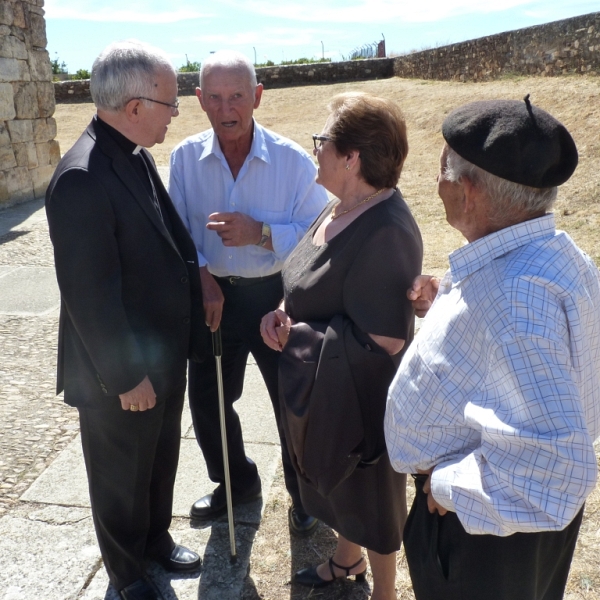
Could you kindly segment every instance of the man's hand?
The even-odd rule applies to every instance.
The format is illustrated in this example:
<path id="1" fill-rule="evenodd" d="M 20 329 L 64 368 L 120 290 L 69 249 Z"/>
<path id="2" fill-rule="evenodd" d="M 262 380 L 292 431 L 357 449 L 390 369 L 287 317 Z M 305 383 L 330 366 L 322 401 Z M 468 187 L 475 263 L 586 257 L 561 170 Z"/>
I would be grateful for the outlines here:
<path id="1" fill-rule="evenodd" d="M 433 496 L 431 492 L 431 484 L 430 486 L 431 475 L 435 467 L 433 467 L 426 471 L 419 471 L 419 473 L 429 475 L 425 483 L 423 488 L 423 492 L 427 494 L 427 503 L 429 512 L 433 514 L 437 511 L 441 516 L 445 515 L 448 511 L 444 507 L 437 503 Z"/>
<path id="2" fill-rule="evenodd" d="M 262 318 L 260 328 L 262 338 L 266 345 L 275 350 L 281 351 L 287 342 L 289 335 L 290 329 L 294 322 L 281 308 L 270 312 Z"/>
<path id="3" fill-rule="evenodd" d="M 407 292 L 408 299 L 411 300 L 415 313 L 419 317 L 424 317 L 430 308 L 437 294 L 440 283 L 440 279 L 436 277 L 428 275 L 419 275 L 414 280 L 411 287 Z"/>
<path id="4" fill-rule="evenodd" d="M 218 234 L 222 241 L 223 245 L 228 247 L 235 246 L 255 245 L 260 242 L 262 235 L 262 224 L 245 213 L 235 212 L 222 212 L 209 214 L 209 221 L 206 226 L 209 230 L 214 231 Z"/>
<path id="5" fill-rule="evenodd" d="M 211 332 L 215 332 L 219 327 L 222 315 L 224 301 L 224 297 L 220 287 L 206 266 L 199 268 L 202 288 L 203 304 L 205 313 L 206 323 L 209 327 Z"/>
<path id="6" fill-rule="evenodd" d="M 152 384 L 147 376 L 137 385 L 137 386 L 128 392 L 119 395 L 123 411 L 124 410 L 131 410 L 131 406 L 135 407 L 132 412 L 137 411 L 144 411 L 148 409 L 152 409 L 156 404 L 156 396 Z"/>

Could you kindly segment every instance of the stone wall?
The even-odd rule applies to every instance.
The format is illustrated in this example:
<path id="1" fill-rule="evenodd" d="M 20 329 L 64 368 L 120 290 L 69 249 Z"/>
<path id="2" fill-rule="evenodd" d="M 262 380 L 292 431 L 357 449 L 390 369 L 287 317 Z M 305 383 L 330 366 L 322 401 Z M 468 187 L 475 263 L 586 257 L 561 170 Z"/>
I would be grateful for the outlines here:
<path id="1" fill-rule="evenodd" d="M 289 87 L 303 85 L 328 84 L 342 82 L 389 78 L 394 76 L 394 58 L 376 58 L 370 59 L 338 62 L 295 65 L 285 65 L 260 68 L 256 69 L 258 80 L 263 83 L 266 89 L 281 87 Z"/>
<path id="2" fill-rule="evenodd" d="M 58 142 L 54 140 L 56 133 L 56 122 L 52 117 L 55 107 L 54 89 L 49 57 L 47 52 L 43 0 L 0 0 L 0 208 L 9 205 L 43 196 L 60 156 Z"/>
<path id="3" fill-rule="evenodd" d="M 600 12 L 590 14 L 486 37 L 415 53 L 396 58 L 393 72 L 396 76 L 408 78 L 465 81 L 483 81 L 495 79 L 502 75 L 509 74 L 552 76 L 567 74 L 600 74 Z"/>
<path id="4" fill-rule="evenodd" d="M 72 80 L 54 82 L 54 86 L 56 103 L 75 103 L 92 102 L 89 86 L 90 81 L 88 80 Z"/>
<path id="5" fill-rule="evenodd" d="M 265 85 L 266 89 L 304 85 L 324 84 L 340 82 L 385 78 L 391 78 L 394 73 L 394 58 L 383 58 L 331 63 L 320 63 L 297 65 L 287 65 L 256 68 L 257 80 Z M 69 103 L 88 102 L 92 101 L 89 91 L 89 80 L 75 81 L 55 82 L 56 103 Z M 199 84 L 199 73 L 178 73 L 179 96 L 195 95 L 195 91 Z"/>

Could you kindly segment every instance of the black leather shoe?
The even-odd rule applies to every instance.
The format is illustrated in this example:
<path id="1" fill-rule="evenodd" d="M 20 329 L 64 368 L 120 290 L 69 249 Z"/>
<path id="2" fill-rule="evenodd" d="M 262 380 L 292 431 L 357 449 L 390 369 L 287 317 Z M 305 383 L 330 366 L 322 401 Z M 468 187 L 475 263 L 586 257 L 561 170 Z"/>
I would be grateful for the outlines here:
<path id="1" fill-rule="evenodd" d="M 197 501 L 192 506 L 190 512 L 190 517 L 195 520 L 202 521 L 212 520 L 226 513 L 227 512 L 226 497 L 224 490 L 223 493 L 218 493 L 219 487 L 213 492 L 208 494 Z M 260 479 L 258 483 L 244 494 L 237 495 L 233 495 L 232 502 L 233 506 L 249 503 L 262 498 L 261 486 Z"/>
<path id="2" fill-rule="evenodd" d="M 292 534 L 301 537 L 305 537 L 311 535 L 315 530 L 318 524 L 318 519 L 309 515 L 293 506 L 288 509 L 288 516 L 289 528 Z"/>
<path id="3" fill-rule="evenodd" d="M 304 586 L 317 588 L 329 585 L 338 579 L 346 579 L 352 575 L 350 571 L 356 568 L 365 560 L 362 556 L 361 559 L 352 565 L 347 567 L 339 565 L 333 561 L 333 557 L 328 560 L 328 565 L 332 579 L 324 579 L 320 577 L 315 566 L 302 569 L 295 573 L 293 580 L 294 582 Z M 355 582 L 364 582 L 366 578 L 366 566 L 361 572 L 354 574 Z M 345 572 L 339 576 L 335 575 L 334 567 Z"/>
<path id="4" fill-rule="evenodd" d="M 145 579 L 139 579 L 125 588 L 119 591 L 119 595 L 122 600 L 164 600 L 163 597 L 155 586 L 149 581 Z"/>
<path id="5" fill-rule="evenodd" d="M 169 556 L 156 557 L 155 559 L 166 571 L 179 573 L 184 572 L 192 572 L 198 570 L 201 565 L 201 558 L 197 553 L 181 545 L 176 545 Z"/>

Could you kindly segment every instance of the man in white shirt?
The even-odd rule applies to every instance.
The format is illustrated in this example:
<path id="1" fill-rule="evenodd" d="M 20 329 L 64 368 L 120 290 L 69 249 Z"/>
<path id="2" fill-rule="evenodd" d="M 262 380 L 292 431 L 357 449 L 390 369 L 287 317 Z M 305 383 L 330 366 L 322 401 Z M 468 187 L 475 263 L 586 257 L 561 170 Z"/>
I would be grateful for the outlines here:
<path id="1" fill-rule="evenodd" d="M 263 88 L 257 81 L 252 63 L 240 53 L 220 50 L 203 63 L 197 96 L 213 128 L 190 137 L 177 146 L 172 153 L 169 190 L 175 206 L 191 234 L 197 248 L 207 323 L 213 333 L 220 325 L 223 339 L 223 368 L 228 450 L 234 505 L 252 501 L 261 496 L 260 479 L 254 462 L 246 457 L 239 418 L 232 405 L 241 396 L 246 362 L 250 352 L 255 359 L 269 391 L 280 433 L 285 482 L 292 499 L 289 515 L 290 530 L 295 534 L 306 535 L 313 531 L 318 522 L 304 512 L 298 490 L 297 478 L 288 454 L 279 420 L 278 383 L 278 353 L 266 347 L 261 338 L 259 328 L 262 316 L 279 305 L 283 295 L 280 272 L 284 261 L 327 202 L 326 190 L 315 183 L 316 168 L 310 156 L 297 144 L 261 127 L 253 118 L 253 112 L 260 104 Z M 218 484 L 215 490 L 193 504 L 190 515 L 193 519 L 205 522 L 226 512 L 223 464 L 218 413 L 218 400 L 215 362 L 210 358 L 201 364 L 189 364 L 189 396 L 196 436 L 205 457 L 210 478 Z"/>
<path id="2" fill-rule="evenodd" d="M 442 130 L 446 143 L 442 152 L 438 188 L 450 224 L 463 233 L 469 243 L 450 255 L 450 269 L 441 282 L 426 276 L 418 277 L 409 293 L 419 313 L 428 312 L 420 332 L 406 354 L 389 391 L 385 430 L 392 465 L 399 472 L 415 473 L 417 493 L 404 533 L 405 549 L 417 600 L 552 600 L 562 598 L 586 500 L 596 483 L 597 467 L 593 443 L 600 433 L 600 281 L 596 265 L 565 233 L 555 230 L 553 215 L 549 213 L 559 186 L 569 178 L 577 166 L 577 151 L 568 130 L 548 113 L 531 105 L 527 96 L 524 101 L 487 101 L 470 103 L 455 110 L 445 120 Z"/>

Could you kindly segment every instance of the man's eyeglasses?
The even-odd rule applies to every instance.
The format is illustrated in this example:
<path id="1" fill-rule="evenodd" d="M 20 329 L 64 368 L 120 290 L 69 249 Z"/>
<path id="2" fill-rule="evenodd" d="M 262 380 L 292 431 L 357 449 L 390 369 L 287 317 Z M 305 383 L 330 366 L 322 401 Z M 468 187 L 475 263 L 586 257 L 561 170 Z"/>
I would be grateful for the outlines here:
<path id="1" fill-rule="evenodd" d="M 322 142 L 327 141 L 332 141 L 332 138 L 325 136 L 317 134 L 313 134 L 312 137 L 314 145 L 314 150 L 318 150 L 322 147 Z"/>
<path id="2" fill-rule="evenodd" d="M 174 104 L 172 104 L 160 101 L 145 97 L 134 97 L 136 98 L 131 98 L 133 99 L 144 100 L 159 104 L 170 107 L 170 108 L 177 111 L 180 103 L 179 99 L 176 100 Z"/>

